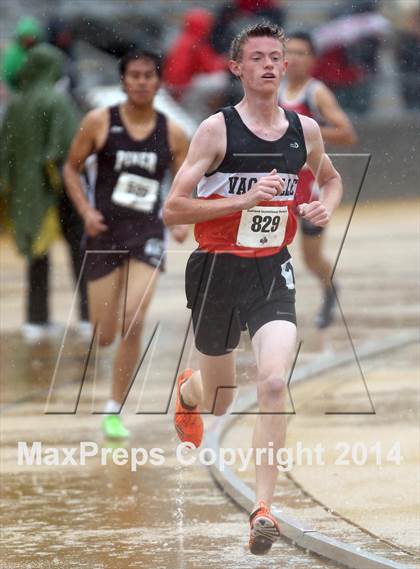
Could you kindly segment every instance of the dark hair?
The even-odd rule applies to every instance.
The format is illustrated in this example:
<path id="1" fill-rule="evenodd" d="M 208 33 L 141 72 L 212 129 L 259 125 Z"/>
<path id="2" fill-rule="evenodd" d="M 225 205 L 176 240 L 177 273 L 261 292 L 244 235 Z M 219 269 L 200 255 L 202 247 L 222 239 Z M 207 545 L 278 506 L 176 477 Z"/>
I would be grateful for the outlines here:
<path id="1" fill-rule="evenodd" d="M 125 75 L 128 64 L 132 61 L 139 60 L 143 59 L 152 61 L 154 63 L 157 74 L 161 79 L 162 69 L 162 59 L 158 54 L 144 50 L 135 50 L 127 53 L 120 59 L 119 64 L 119 71 L 121 78 Z"/>
<path id="2" fill-rule="evenodd" d="M 230 47 L 230 58 L 236 61 L 240 60 L 242 55 L 242 49 L 245 42 L 252 37 L 271 37 L 277 39 L 281 42 L 284 50 L 285 44 L 285 35 L 282 28 L 268 21 L 263 21 L 256 24 L 248 26 L 236 35 L 233 40 Z"/>
<path id="3" fill-rule="evenodd" d="M 302 41 L 306 42 L 310 50 L 312 55 L 316 55 L 316 49 L 315 44 L 313 38 L 310 33 L 302 30 L 297 30 L 288 34 L 288 40 L 293 39 L 301 40 Z"/>

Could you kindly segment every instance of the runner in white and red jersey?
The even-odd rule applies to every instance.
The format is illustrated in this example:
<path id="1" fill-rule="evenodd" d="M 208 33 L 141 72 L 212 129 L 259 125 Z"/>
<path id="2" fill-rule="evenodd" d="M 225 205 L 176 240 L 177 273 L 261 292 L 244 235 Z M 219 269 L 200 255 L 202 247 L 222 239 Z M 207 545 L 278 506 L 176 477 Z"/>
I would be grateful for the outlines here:
<path id="1" fill-rule="evenodd" d="M 271 23 L 260 23 L 242 31 L 232 42 L 230 69 L 241 81 L 246 95 L 235 107 L 228 107 L 205 120 L 199 127 L 191 143 L 188 154 L 175 179 L 164 209 L 164 220 L 168 225 L 195 223 L 195 233 L 199 246 L 191 255 L 186 268 L 186 296 L 191 311 L 199 365 L 198 371 L 186 370 L 178 376 L 175 424 L 180 440 L 199 447 L 203 433 L 202 409 L 217 415 L 226 413 L 233 399 L 235 388 L 235 349 L 239 343 L 241 330 L 249 329 L 257 366 L 256 382 L 260 413 L 257 417 L 253 440 L 256 462 L 256 504 L 250 518 L 250 551 L 255 554 L 266 554 L 280 534 L 278 524 L 270 512 L 279 465 L 268 458 L 270 452 L 276 454 L 284 446 L 286 426 L 285 405 L 288 375 L 296 348 L 295 290 L 292 263 L 287 248 L 296 231 L 295 200 L 298 173 L 305 163 L 318 175 L 321 192 L 319 201 L 299 205 L 299 214 L 316 225 L 325 226 L 339 202 L 342 194 L 341 178 L 326 155 L 318 124 L 313 119 L 280 109 L 277 100 L 279 84 L 285 73 L 284 36 L 281 29 Z M 196 188 L 198 199 L 191 199 Z"/>
<path id="2" fill-rule="evenodd" d="M 324 142 L 339 145 L 350 145 L 356 143 L 356 135 L 349 119 L 345 113 L 340 107 L 334 95 L 325 84 L 311 76 L 316 57 L 315 47 L 310 35 L 303 31 L 297 31 L 288 36 L 286 51 L 286 57 L 288 64 L 286 76 L 279 89 L 279 103 L 282 108 L 294 111 L 300 114 L 311 117 L 318 122 Z M 334 310 L 336 297 L 330 283 L 332 269 L 331 264 L 322 251 L 322 241 L 323 227 L 317 227 L 301 217 L 300 221 L 302 237 L 301 241 L 304 260 L 308 268 L 319 280 L 323 289 L 323 301 L 316 318 L 316 325 L 321 329 L 330 325 L 334 317 Z M 299 181 L 296 194 L 296 204 L 308 202 L 319 199 L 319 188 L 314 176 L 308 167 L 304 167 L 299 174 Z"/>

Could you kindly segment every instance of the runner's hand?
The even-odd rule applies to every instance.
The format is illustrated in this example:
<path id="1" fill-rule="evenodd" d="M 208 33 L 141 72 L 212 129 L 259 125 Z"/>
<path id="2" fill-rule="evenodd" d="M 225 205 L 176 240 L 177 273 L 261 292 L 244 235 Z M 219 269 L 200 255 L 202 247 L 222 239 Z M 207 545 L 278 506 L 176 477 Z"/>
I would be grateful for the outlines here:
<path id="1" fill-rule="evenodd" d="M 262 201 L 270 201 L 275 196 L 280 194 L 283 189 L 284 183 L 277 173 L 277 169 L 273 169 L 269 174 L 260 178 L 244 196 L 244 209 L 250 209 Z"/>
<path id="2" fill-rule="evenodd" d="M 104 232 L 108 230 L 108 228 L 104 222 L 104 218 L 101 212 L 93 207 L 89 207 L 85 212 L 83 216 L 84 222 L 85 231 L 89 237 L 95 237 L 99 234 Z"/>
<path id="3" fill-rule="evenodd" d="M 183 243 L 187 237 L 189 232 L 189 226 L 187 225 L 175 225 L 170 227 L 171 234 L 174 239 L 179 243 Z"/>
<path id="4" fill-rule="evenodd" d="M 323 204 L 318 201 L 314 201 L 310 203 L 305 203 L 298 206 L 298 212 L 300 216 L 314 225 L 320 227 L 326 226 L 330 219 L 330 214 Z"/>

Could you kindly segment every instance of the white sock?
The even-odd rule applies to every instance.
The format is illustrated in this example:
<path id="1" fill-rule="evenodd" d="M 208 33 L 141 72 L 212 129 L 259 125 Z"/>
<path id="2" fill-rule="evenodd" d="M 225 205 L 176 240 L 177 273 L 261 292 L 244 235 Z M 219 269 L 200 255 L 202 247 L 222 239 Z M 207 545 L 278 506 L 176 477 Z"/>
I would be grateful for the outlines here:
<path id="1" fill-rule="evenodd" d="M 104 410 L 105 413 L 109 413 L 110 414 L 119 412 L 121 407 L 121 404 L 112 399 L 109 399 L 106 404 Z"/>

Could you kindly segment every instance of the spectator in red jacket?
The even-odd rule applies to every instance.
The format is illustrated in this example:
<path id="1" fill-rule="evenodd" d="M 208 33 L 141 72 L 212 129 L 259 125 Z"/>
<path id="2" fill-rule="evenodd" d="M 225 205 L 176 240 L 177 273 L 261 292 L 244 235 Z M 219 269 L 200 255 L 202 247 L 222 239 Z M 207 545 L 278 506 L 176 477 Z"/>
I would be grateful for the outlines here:
<path id="1" fill-rule="evenodd" d="M 171 94 L 199 120 L 216 109 L 228 78 L 226 59 L 217 53 L 210 44 L 209 37 L 213 22 L 213 16 L 204 9 L 193 9 L 185 12 L 184 29 L 167 54 L 163 75 L 164 82 Z"/>

